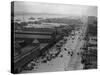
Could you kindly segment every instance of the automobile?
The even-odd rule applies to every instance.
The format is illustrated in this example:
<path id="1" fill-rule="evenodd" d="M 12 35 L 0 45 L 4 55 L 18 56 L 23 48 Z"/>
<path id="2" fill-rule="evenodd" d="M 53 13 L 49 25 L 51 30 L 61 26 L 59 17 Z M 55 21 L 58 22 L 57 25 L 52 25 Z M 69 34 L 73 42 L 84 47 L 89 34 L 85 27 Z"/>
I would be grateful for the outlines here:
<path id="1" fill-rule="evenodd" d="M 59 44 L 57 45 L 55 46 L 57 47 L 61 47 L 63 45 Z"/>
<path id="2" fill-rule="evenodd" d="M 60 44 L 63 44 L 63 42 L 60 42 Z"/>
<path id="3" fill-rule="evenodd" d="M 67 39 L 64 39 L 64 41 L 67 41 Z"/>

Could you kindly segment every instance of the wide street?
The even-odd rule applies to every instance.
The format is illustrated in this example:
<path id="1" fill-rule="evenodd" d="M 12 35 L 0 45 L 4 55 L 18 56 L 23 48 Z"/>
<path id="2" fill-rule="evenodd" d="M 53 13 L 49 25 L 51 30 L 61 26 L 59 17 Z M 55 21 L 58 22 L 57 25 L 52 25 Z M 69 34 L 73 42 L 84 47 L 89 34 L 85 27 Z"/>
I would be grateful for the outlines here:
<path id="1" fill-rule="evenodd" d="M 56 71 L 60 71 L 75 70 L 79 70 L 83 69 L 83 64 L 81 62 L 81 57 L 79 53 L 81 52 L 81 48 L 84 44 L 83 35 L 84 35 L 86 30 L 86 26 L 83 25 L 79 30 L 73 30 L 71 34 L 67 37 L 63 37 L 65 38 L 62 40 L 61 40 L 57 43 L 50 49 L 46 52 L 45 51 L 45 56 L 43 57 L 38 58 L 37 61 L 39 63 L 37 63 L 33 61 L 32 61 L 26 66 L 31 67 L 33 62 L 34 63 L 35 63 L 34 69 L 30 70 L 23 70 L 22 73 L 31 72 L 45 72 Z M 61 47 L 59 48 L 57 48 L 57 45 L 61 45 Z M 65 41 L 64 40 L 64 39 L 68 39 Z M 48 61 L 47 59 L 48 57 Z"/>

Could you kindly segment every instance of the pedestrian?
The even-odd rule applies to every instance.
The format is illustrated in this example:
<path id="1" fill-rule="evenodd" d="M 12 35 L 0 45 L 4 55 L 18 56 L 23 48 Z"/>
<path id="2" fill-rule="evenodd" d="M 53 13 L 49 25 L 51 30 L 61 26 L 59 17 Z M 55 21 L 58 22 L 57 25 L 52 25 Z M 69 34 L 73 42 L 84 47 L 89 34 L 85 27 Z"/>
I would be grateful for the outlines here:
<path id="1" fill-rule="evenodd" d="M 73 56 L 73 52 L 72 50 L 70 55 Z"/>
<path id="2" fill-rule="evenodd" d="M 80 55 L 79 51 L 78 53 L 77 51 L 77 55 Z"/>

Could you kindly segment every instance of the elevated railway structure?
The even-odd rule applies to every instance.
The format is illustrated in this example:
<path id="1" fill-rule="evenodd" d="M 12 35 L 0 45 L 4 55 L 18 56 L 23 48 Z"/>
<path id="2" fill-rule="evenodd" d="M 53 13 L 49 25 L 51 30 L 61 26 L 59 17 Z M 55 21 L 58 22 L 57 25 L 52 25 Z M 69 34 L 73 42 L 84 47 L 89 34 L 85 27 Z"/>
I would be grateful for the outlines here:
<path id="1" fill-rule="evenodd" d="M 56 32 L 52 31 L 48 32 L 38 32 L 24 31 L 15 31 L 17 32 L 13 32 L 15 33 L 14 38 L 14 42 L 21 40 L 24 40 L 24 44 L 26 42 L 27 43 L 24 47 L 18 48 L 17 49 L 15 44 L 14 50 L 14 54 L 13 61 L 14 59 L 13 63 L 14 73 L 18 73 L 21 72 L 21 71 L 24 67 L 26 65 L 36 57 L 40 56 L 40 54 L 52 47 L 55 43 L 62 39 L 62 36 L 61 35 L 57 35 Z M 37 43 L 32 42 L 35 40 L 39 40 L 38 41 Z M 19 42 L 16 43 L 21 44 Z M 17 51 L 17 55 L 16 53 Z"/>

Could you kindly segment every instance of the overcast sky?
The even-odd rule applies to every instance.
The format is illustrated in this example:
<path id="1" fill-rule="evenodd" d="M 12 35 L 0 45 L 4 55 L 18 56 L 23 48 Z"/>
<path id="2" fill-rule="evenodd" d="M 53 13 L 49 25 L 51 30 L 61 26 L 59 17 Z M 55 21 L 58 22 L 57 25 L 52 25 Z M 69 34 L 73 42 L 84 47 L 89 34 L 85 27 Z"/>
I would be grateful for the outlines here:
<path id="1" fill-rule="evenodd" d="M 22 12 L 27 13 L 41 13 L 56 14 L 60 14 L 69 15 L 67 14 L 72 15 L 88 15 L 91 16 L 89 15 L 93 16 L 97 16 L 97 7 L 95 6 L 90 6 L 76 5 L 61 4 L 57 4 L 45 3 L 38 3 L 34 2 L 36 3 L 32 2 L 18 1 L 17 0 L 14 4 L 14 12 L 17 13 L 24 13 Z"/>

